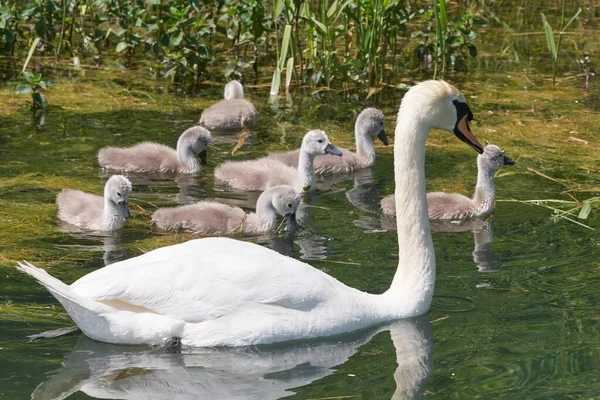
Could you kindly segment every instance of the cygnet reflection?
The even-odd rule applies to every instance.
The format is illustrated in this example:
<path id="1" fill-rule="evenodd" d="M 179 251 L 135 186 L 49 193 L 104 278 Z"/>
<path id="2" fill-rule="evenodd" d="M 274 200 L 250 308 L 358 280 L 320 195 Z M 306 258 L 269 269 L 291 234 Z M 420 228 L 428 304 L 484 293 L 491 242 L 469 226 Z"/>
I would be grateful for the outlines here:
<path id="1" fill-rule="evenodd" d="M 129 258 L 129 252 L 123 247 L 121 238 L 119 232 L 87 232 L 69 224 L 61 222 L 58 228 L 65 233 L 69 233 L 74 242 L 57 244 L 56 247 L 76 252 L 89 251 L 94 252 L 103 251 L 103 256 L 104 266 Z"/>
<path id="2" fill-rule="evenodd" d="M 233 348 L 198 348 L 185 350 L 180 354 L 165 354 L 161 350 L 127 346 L 112 345 L 94 341 L 82 335 L 71 353 L 67 355 L 60 369 L 54 372 L 48 380 L 38 385 L 32 395 L 31 399 L 63 399 L 79 391 L 93 398 L 128 399 L 243 399 L 277 399 L 294 394 L 294 389 L 303 386 L 332 374 L 335 367 L 343 364 L 376 335 L 389 330 L 396 354 L 397 365 L 394 375 L 396 387 L 392 400 L 422 398 L 426 382 L 433 370 L 433 339 L 431 326 L 428 315 L 415 319 L 398 321 L 378 328 L 349 335 L 321 340 L 287 344 Z"/>

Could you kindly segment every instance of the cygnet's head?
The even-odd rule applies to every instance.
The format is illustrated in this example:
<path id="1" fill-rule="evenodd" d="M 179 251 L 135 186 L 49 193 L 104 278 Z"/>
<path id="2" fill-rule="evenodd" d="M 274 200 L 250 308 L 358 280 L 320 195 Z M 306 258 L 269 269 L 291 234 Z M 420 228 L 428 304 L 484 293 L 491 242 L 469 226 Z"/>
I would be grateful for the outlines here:
<path id="1" fill-rule="evenodd" d="M 125 219 L 130 218 L 130 214 L 128 208 L 129 195 L 132 189 L 131 183 L 124 175 L 113 175 L 106 181 L 104 192 L 104 198 L 113 203 L 117 206 L 117 208 Z"/>
<path id="2" fill-rule="evenodd" d="M 379 138 L 384 145 L 388 146 L 388 140 L 385 133 L 384 126 L 384 116 L 382 112 L 375 108 L 367 108 L 360 113 L 355 124 L 355 134 L 367 134 L 374 138 L 375 137 Z"/>
<path id="3" fill-rule="evenodd" d="M 243 99 L 244 97 L 244 91 L 243 87 L 241 83 L 235 80 L 233 80 L 226 85 L 224 91 L 224 98 L 225 100 L 236 99 Z"/>
<path id="4" fill-rule="evenodd" d="M 468 144 L 479 153 L 483 153 L 483 147 L 472 133 L 468 122 L 473 119 L 473 115 L 464 97 L 458 89 L 443 80 L 429 80 L 413 86 L 405 95 L 400 108 L 399 115 L 405 113 L 425 124 L 430 128 L 440 129 L 452 132 L 462 141 Z"/>
<path id="5" fill-rule="evenodd" d="M 301 151 L 305 151 L 314 156 L 319 155 L 329 154 L 338 156 L 342 156 L 341 151 L 336 148 L 329 140 L 327 136 L 324 131 L 318 130 L 311 130 L 304 136 L 301 147 Z"/>
<path id="6" fill-rule="evenodd" d="M 494 173 L 498 170 L 505 165 L 514 165 L 515 161 L 504 155 L 502 150 L 498 146 L 494 145 L 488 145 L 484 148 L 484 152 L 477 157 L 478 168 Z"/>
<path id="7" fill-rule="evenodd" d="M 275 208 L 276 212 L 284 218 L 287 224 L 287 230 L 296 230 L 296 212 L 300 203 L 300 197 L 293 187 L 286 185 L 280 185 L 271 188 L 264 192 L 261 196 L 269 196 L 271 199 L 271 205 Z"/>
<path id="8" fill-rule="evenodd" d="M 195 126 L 186 130 L 180 137 L 178 141 L 177 148 L 182 148 L 189 147 L 194 153 L 199 155 L 200 159 L 202 165 L 206 165 L 207 155 L 206 150 L 212 139 L 211 133 L 203 127 L 199 126 Z"/>

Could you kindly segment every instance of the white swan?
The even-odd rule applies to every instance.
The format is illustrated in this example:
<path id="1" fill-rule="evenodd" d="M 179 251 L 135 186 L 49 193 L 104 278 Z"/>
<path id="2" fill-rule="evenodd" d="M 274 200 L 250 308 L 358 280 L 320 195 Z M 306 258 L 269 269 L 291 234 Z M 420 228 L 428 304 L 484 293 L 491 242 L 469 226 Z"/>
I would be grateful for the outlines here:
<path id="1" fill-rule="evenodd" d="M 312 338 L 340 334 L 384 322 L 423 314 L 429 309 L 433 294 L 435 278 L 435 258 L 427 213 L 424 169 L 425 139 L 430 129 L 437 128 L 453 132 L 479 152 L 484 151 L 467 124 L 472 114 L 460 92 L 448 83 L 441 81 L 427 81 L 410 89 L 405 96 L 399 111 L 395 139 L 395 167 L 397 223 L 399 254 L 398 268 L 389 290 L 379 295 L 361 292 L 306 264 L 257 245 L 225 238 L 204 238 L 158 249 L 128 260 L 113 264 L 88 274 L 69 286 L 30 264 L 20 264 L 17 268 L 33 276 L 55 296 L 86 335 L 96 340 L 114 343 L 130 343 L 161 344 L 166 338 L 179 337 L 185 346 L 242 346 Z"/>
<path id="2" fill-rule="evenodd" d="M 259 197 L 256 204 L 256 213 L 246 214 L 242 209 L 217 202 L 203 201 L 192 204 L 175 207 L 158 209 L 152 216 L 153 225 L 160 229 L 174 231 L 186 231 L 201 234 L 230 233 L 234 231 L 240 231 L 248 233 L 254 233 L 270 231 L 276 229 L 278 224 L 277 215 L 284 217 L 290 230 L 296 229 L 296 213 L 301 199 L 293 187 L 286 185 L 280 185 L 271 188 L 262 193 Z"/>
<path id="3" fill-rule="evenodd" d="M 113 175 L 107 181 L 104 188 L 104 196 L 98 196 L 78 190 L 68 189 L 64 189 L 57 195 L 56 202 L 59 209 L 58 214 L 58 218 L 81 229 L 97 231 L 114 231 L 121 228 L 124 224 L 125 220 L 130 217 L 128 206 L 129 193 L 131 192 L 132 188 L 130 181 L 125 177 L 121 175 Z"/>
<path id="4" fill-rule="evenodd" d="M 202 165 L 206 165 L 206 149 L 212 139 L 210 132 L 201 126 L 194 126 L 182 133 L 178 140 L 176 150 L 161 144 L 149 142 L 144 142 L 128 148 L 108 147 L 102 148 L 98 154 L 98 161 L 101 168 L 138 172 L 177 172 L 185 174 L 194 174 L 200 172 Z M 200 164 L 196 158 L 195 154 L 199 154 Z"/>
<path id="5" fill-rule="evenodd" d="M 257 115 L 257 111 L 253 105 L 248 101 L 244 99 L 244 89 L 240 82 L 234 80 L 230 82 L 225 86 L 224 95 L 224 99 L 204 110 L 201 116 L 200 123 L 206 126 L 210 129 L 239 129 L 254 123 Z"/>
<path id="6" fill-rule="evenodd" d="M 376 156 L 373 140 L 377 136 L 387 147 L 388 143 L 384 128 L 384 116 L 382 112 L 375 108 L 367 108 L 360 113 L 356 120 L 355 127 L 356 153 L 347 149 L 341 148 L 342 158 L 319 156 L 315 157 L 314 164 L 314 170 L 316 174 L 337 173 L 347 173 L 359 169 L 373 166 L 375 162 Z M 268 158 L 278 160 L 291 167 L 297 168 L 300 156 L 300 149 L 285 152 L 269 154 Z"/>
<path id="7" fill-rule="evenodd" d="M 473 198 L 469 198 L 463 195 L 456 193 L 433 192 L 427 194 L 428 212 L 430 219 L 440 220 L 451 219 L 458 220 L 462 219 L 483 218 L 487 217 L 493 213 L 495 201 L 494 174 L 504 165 L 514 165 L 515 161 L 505 156 L 500 148 L 494 145 L 489 145 L 484 148 L 484 152 L 477 157 L 478 174 L 477 182 Z M 396 208 L 393 194 L 383 198 L 381 202 L 382 213 L 394 216 Z"/>
<path id="8" fill-rule="evenodd" d="M 317 188 L 313 164 L 315 156 L 329 154 L 339 156 L 343 155 L 329 140 L 325 132 L 318 130 L 311 130 L 304 136 L 300 150 L 300 159 L 298 169 L 286 165 L 280 161 L 264 157 L 259 159 L 236 162 L 224 162 L 215 169 L 215 179 L 228 184 L 233 188 L 245 190 L 265 190 L 276 185 L 289 185 L 294 187 L 298 192 L 313 191 Z"/>

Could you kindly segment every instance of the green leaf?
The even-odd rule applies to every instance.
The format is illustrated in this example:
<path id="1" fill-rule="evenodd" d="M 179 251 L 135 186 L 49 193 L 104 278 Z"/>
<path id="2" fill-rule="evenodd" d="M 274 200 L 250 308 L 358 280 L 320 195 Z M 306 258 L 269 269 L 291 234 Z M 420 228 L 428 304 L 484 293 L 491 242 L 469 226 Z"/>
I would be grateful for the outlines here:
<path id="1" fill-rule="evenodd" d="M 278 20 L 281 13 L 283 9 L 285 2 L 285 0 L 277 0 L 277 1 L 275 4 L 274 19 L 277 20 Z"/>
<path id="2" fill-rule="evenodd" d="M 294 58 L 290 57 L 288 60 L 286 67 L 286 79 L 285 84 L 286 90 L 288 90 L 291 82 L 294 65 Z"/>
<path id="3" fill-rule="evenodd" d="M 32 92 L 32 87 L 26 82 L 22 82 L 17 85 L 15 92 L 17 95 L 24 94 L 31 94 Z"/>
<path id="4" fill-rule="evenodd" d="M 578 218 L 581 219 L 587 219 L 590 213 L 591 213 L 592 207 L 590 201 L 585 201 L 584 200 L 583 205 L 578 215 Z"/>
<path id="5" fill-rule="evenodd" d="M 126 48 L 127 50 L 128 45 L 125 41 L 123 41 L 117 44 L 116 50 L 118 53 L 123 52 Z"/>
<path id="6" fill-rule="evenodd" d="M 557 50 L 554 38 L 552 29 L 547 20 L 544 14 L 542 13 L 542 17 L 543 21 L 544 29 L 547 41 L 548 48 L 550 52 L 553 59 L 556 60 L 557 58 Z"/>
<path id="7" fill-rule="evenodd" d="M 274 102 L 278 95 L 281 81 L 281 70 L 277 67 L 274 72 L 272 80 L 272 83 L 270 91 L 269 102 Z"/>
<path id="8" fill-rule="evenodd" d="M 570 25 L 578 16 L 582 11 L 582 10 L 583 9 L 579 8 L 575 15 L 572 17 L 562 29 L 560 33 L 562 34 L 566 32 L 567 29 Z"/>

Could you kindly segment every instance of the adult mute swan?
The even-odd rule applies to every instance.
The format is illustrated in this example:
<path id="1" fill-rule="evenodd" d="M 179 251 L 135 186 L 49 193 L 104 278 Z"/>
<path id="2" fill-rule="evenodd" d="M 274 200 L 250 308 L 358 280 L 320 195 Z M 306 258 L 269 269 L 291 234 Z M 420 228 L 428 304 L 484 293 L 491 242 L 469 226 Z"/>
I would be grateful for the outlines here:
<path id="1" fill-rule="evenodd" d="M 194 126 L 183 132 L 178 139 L 176 150 L 161 144 L 149 142 L 144 142 L 128 148 L 108 147 L 102 148 L 98 154 L 98 160 L 100 167 L 111 169 L 138 172 L 178 172 L 184 174 L 195 174 L 201 171 L 201 165 L 206 165 L 206 149 L 212 139 L 210 132 L 205 128 L 198 126 Z M 199 154 L 200 164 L 196 158 L 195 154 Z"/>
<path id="2" fill-rule="evenodd" d="M 210 129 L 239 129 L 254 123 L 257 115 L 257 111 L 253 105 L 248 101 L 244 99 L 244 89 L 240 82 L 234 80 L 230 82 L 225 86 L 224 95 L 224 99 L 206 109 L 201 116 L 200 123 L 206 126 Z"/>
<path id="3" fill-rule="evenodd" d="M 467 124 L 472 114 L 462 94 L 445 81 L 427 81 L 413 87 L 405 95 L 399 110 L 395 141 L 395 166 L 397 225 L 399 252 L 398 268 L 390 288 L 383 294 L 369 294 L 347 286 L 327 274 L 304 263 L 257 245 L 225 238 L 204 238 L 158 249 L 137 257 L 107 266 L 88 274 L 69 286 L 29 263 L 21 264 L 16 268 L 33 276 L 57 298 L 84 333 L 92 339 L 113 343 L 132 344 L 160 344 L 169 339 L 180 338 L 184 346 L 243 346 L 313 338 L 344 333 L 384 322 L 424 314 L 429 308 L 432 300 L 435 278 L 435 258 L 427 212 L 424 169 L 425 141 L 428 131 L 433 128 L 448 130 L 480 152 L 484 151 Z"/>
<path id="4" fill-rule="evenodd" d="M 342 158 L 319 156 L 315 157 L 313 164 L 315 173 L 319 174 L 334 173 L 347 173 L 359 169 L 373 166 L 375 162 L 376 154 L 373 141 L 377 137 L 386 147 L 388 143 L 384 128 L 384 116 L 382 112 L 375 108 L 367 108 L 360 113 L 356 120 L 355 127 L 356 153 L 347 149 L 341 148 Z M 266 158 L 278 160 L 291 167 L 297 168 L 300 157 L 300 149 L 279 153 L 272 153 Z"/>
<path id="5" fill-rule="evenodd" d="M 114 231 L 120 229 L 124 224 L 126 219 L 130 217 L 128 206 L 129 194 L 132 190 L 132 186 L 129 180 L 125 177 L 121 175 L 113 175 L 107 181 L 104 188 L 104 196 L 98 196 L 78 190 L 68 189 L 64 189 L 57 195 L 56 202 L 59 209 L 58 214 L 58 218 L 70 224 L 82 229 L 97 231 Z"/>
<path id="6" fill-rule="evenodd" d="M 463 195 L 456 193 L 433 192 L 427 194 L 428 212 L 429 218 L 438 220 L 451 219 L 457 220 L 461 219 L 484 218 L 492 214 L 495 206 L 495 201 L 494 174 L 504 165 L 514 165 L 515 161 L 504 155 L 502 151 L 498 146 L 493 145 L 489 145 L 484 148 L 484 152 L 477 157 L 478 175 L 477 182 L 473 198 L 469 198 Z M 389 195 L 382 199 L 381 203 L 382 213 L 394 216 L 396 211 L 394 195 Z"/>

